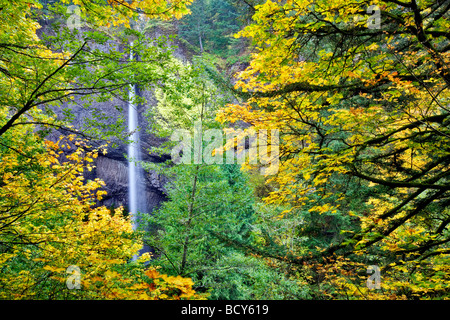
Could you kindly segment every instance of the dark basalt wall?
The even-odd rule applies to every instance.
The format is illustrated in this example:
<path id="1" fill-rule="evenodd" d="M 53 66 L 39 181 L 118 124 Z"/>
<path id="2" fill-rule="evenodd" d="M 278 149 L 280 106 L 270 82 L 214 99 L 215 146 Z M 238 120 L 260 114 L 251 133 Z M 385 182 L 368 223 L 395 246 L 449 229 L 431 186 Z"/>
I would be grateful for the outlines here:
<path id="1" fill-rule="evenodd" d="M 128 209 L 128 163 L 125 157 L 127 153 L 127 144 L 122 142 L 118 139 L 111 139 L 115 147 L 108 147 L 106 153 L 101 153 L 94 162 L 95 168 L 90 172 L 85 172 L 85 179 L 92 179 L 99 178 L 105 182 L 107 194 L 98 204 L 113 207 L 123 206 Z M 128 102 L 118 99 L 102 103 L 93 102 L 89 108 L 84 107 L 85 101 L 81 98 L 76 97 L 72 102 L 63 104 L 59 107 L 52 107 L 58 116 L 63 116 L 62 110 L 70 108 L 74 116 L 72 124 L 74 128 L 83 131 L 92 117 L 92 112 L 100 112 L 105 114 L 109 119 L 104 122 L 109 125 L 116 122 L 120 117 L 124 117 L 125 128 L 118 133 L 125 138 L 127 134 Z M 143 88 L 138 88 L 137 95 L 146 98 L 147 103 L 138 106 L 138 118 L 140 129 L 142 161 L 159 162 L 167 160 L 150 154 L 147 150 L 152 146 L 159 146 L 163 141 L 159 138 L 147 132 L 148 120 L 144 115 L 148 110 L 156 105 L 152 92 Z M 145 192 L 139 197 L 145 197 L 149 212 L 165 200 L 164 178 L 153 172 L 145 172 L 142 182 L 145 186 Z M 95 47 L 103 50 L 124 50 L 124 44 L 111 43 Z M 55 129 L 46 137 L 54 141 L 67 132 Z M 187 60 L 183 50 L 178 48 L 175 53 L 176 58 Z M 105 141 L 89 141 L 95 147 L 100 146 Z M 156 37 L 162 34 L 155 30 L 149 37 Z M 46 32 L 44 24 L 43 32 Z M 71 149 L 75 148 L 74 144 Z"/>

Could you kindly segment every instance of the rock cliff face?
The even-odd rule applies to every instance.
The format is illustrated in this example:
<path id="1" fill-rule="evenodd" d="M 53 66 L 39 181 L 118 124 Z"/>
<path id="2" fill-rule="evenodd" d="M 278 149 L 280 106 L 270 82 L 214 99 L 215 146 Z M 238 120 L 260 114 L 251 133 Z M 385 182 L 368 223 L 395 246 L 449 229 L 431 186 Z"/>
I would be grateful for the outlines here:
<path id="1" fill-rule="evenodd" d="M 96 169 L 86 176 L 87 179 L 99 178 L 105 182 L 107 194 L 99 204 L 109 207 L 123 206 L 128 208 L 128 162 L 126 158 L 128 145 L 116 139 L 114 147 L 109 147 L 106 153 L 100 154 L 95 163 Z M 138 90 L 137 94 L 147 98 L 147 104 L 138 106 L 138 121 L 140 129 L 140 149 L 142 161 L 159 162 L 166 160 L 159 157 L 149 155 L 148 149 L 153 146 L 159 146 L 162 142 L 162 140 L 147 132 L 149 124 L 147 119 L 144 115 L 147 110 L 155 105 L 150 92 Z M 144 172 L 143 181 L 138 181 L 138 183 L 144 186 L 145 193 L 137 196 L 145 199 L 146 206 L 150 212 L 165 199 L 164 192 L 164 179 L 154 172 Z M 127 101 L 115 101 L 95 106 L 104 111 L 107 116 L 112 117 L 111 121 L 123 117 L 125 125 L 128 122 Z M 128 128 L 124 127 L 122 136 L 125 137 L 128 133 Z M 114 107 L 119 105 L 119 110 Z"/>
<path id="2" fill-rule="evenodd" d="M 114 147 L 108 147 L 107 152 L 99 155 L 94 164 L 95 169 L 85 174 L 85 179 L 92 179 L 99 178 L 105 182 L 107 194 L 98 204 L 113 207 L 124 206 L 127 211 L 129 209 L 128 188 L 128 163 L 126 157 L 128 145 L 117 139 L 113 139 Z M 93 112 L 105 115 L 108 119 L 105 124 L 114 124 L 122 121 L 123 126 L 118 129 L 121 137 L 126 138 L 128 134 L 128 102 L 117 98 L 107 102 L 91 103 L 89 108 L 85 108 L 85 101 L 81 98 L 76 98 L 73 102 L 63 104 L 58 108 L 52 108 L 58 116 L 64 116 L 63 110 L 71 109 L 74 116 L 71 124 L 77 129 L 83 130 L 89 128 L 89 121 L 92 117 Z M 160 146 L 163 140 L 148 132 L 149 125 L 148 120 L 144 115 L 151 109 L 155 107 L 157 102 L 152 92 L 143 88 L 137 88 L 137 95 L 145 98 L 148 103 L 137 106 L 140 131 L 141 160 L 151 162 L 161 162 L 167 159 L 149 154 L 148 149 L 153 146 Z M 145 198 L 146 206 L 150 212 L 165 199 L 165 179 L 154 172 L 145 172 L 141 184 L 145 185 L 145 193 L 137 196 Z M 175 47 L 174 56 L 183 62 L 190 61 L 193 53 L 181 42 L 170 40 Z M 146 35 L 150 39 L 155 39 L 161 36 L 169 36 L 169 33 L 176 33 L 177 27 L 175 22 L 171 27 L 163 29 L 155 27 L 148 31 Z M 125 44 L 114 41 L 102 45 L 91 46 L 92 49 L 98 49 L 103 51 L 116 50 L 120 52 L 125 52 Z M 61 130 L 54 130 L 47 138 L 55 141 L 63 134 L 68 134 Z M 50 32 L 50 21 L 41 21 L 42 28 L 40 32 Z M 236 63 L 231 69 L 234 73 L 238 69 L 242 70 L 246 67 Z M 93 147 L 100 146 L 104 141 L 93 141 Z M 79 30 L 82 32 L 87 30 Z"/>
<path id="3" fill-rule="evenodd" d="M 96 178 L 103 180 L 106 184 L 107 195 L 97 204 L 109 207 L 123 206 L 128 209 L 128 162 L 126 158 L 128 145 L 116 139 L 114 147 L 109 146 L 104 153 L 100 153 L 94 163 L 95 167 L 91 172 L 86 172 L 85 178 L 92 180 Z M 144 172 L 144 181 L 138 182 L 145 185 L 145 193 L 138 196 L 146 199 L 147 207 L 150 210 L 161 203 L 164 199 L 164 180 L 154 172 Z M 149 103 L 147 104 L 138 106 L 139 114 L 139 121 L 141 141 L 141 153 L 143 161 L 160 162 L 165 159 L 149 155 L 147 149 L 152 146 L 156 146 L 160 145 L 162 141 L 151 134 L 144 131 L 148 124 L 143 114 L 147 109 L 153 106 Z M 107 122 L 113 122 L 123 117 L 126 125 L 127 121 L 127 108 L 128 106 L 126 101 L 114 101 L 106 103 L 96 103 L 92 105 L 96 110 L 100 110 L 110 118 Z M 90 119 L 89 110 L 83 109 L 83 100 L 75 100 L 76 104 L 69 106 L 62 106 L 71 108 L 75 118 L 73 126 L 78 129 L 82 129 L 85 125 L 85 120 Z M 52 137 L 56 140 L 59 134 L 65 134 L 61 131 L 52 133 Z M 128 132 L 126 127 L 121 130 L 121 136 L 126 137 Z M 93 146 L 98 146 L 103 143 L 98 141 L 93 141 Z M 115 108 L 119 105 L 119 110 Z"/>
<path id="4" fill-rule="evenodd" d="M 98 204 L 113 207 L 124 206 L 127 211 L 129 207 L 128 200 L 128 163 L 126 157 L 128 144 L 116 139 L 112 141 L 116 146 L 107 148 L 107 152 L 99 155 L 95 162 L 95 169 L 85 174 L 85 179 L 92 179 L 99 178 L 105 182 L 107 194 Z M 59 108 L 53 108 L 57 115 L 62 117 L 64 109 L 71 109 L 74 116 L 71 124 L 77 129 L 86 129 L 93 112 L 99 112 L 108 117 L 107 124 L 113 124 L 122 119 L 124 125 L 120 130 L 121 137 L 126 137 L 128 133 L 126 125 L 128 121 L 128 101 L 117 99 L 108 102 L 94 103 L 88 108 L 84 107 L 85 102 L 80 97 L 69 103 L 65 103 Z M 147 119 L 144 115 L 148 110 L 156 105 L 152 92 L 138 87 L 137 95 L 146 98 L 147 103 L 138 106 L 138 119 L 140 131 L 142 161 L 159 162 L 167 160 L 156 156 L 149 155 L 148 149 L 152 146 L 159 146 L 163 141 L 147 131 L 149 124 Z M 141 183 L 145 185 L 145 193 L 137 196 L 144 197 L 149 213 L 165 199 L 164 178 L 153 172 L 145 172 Z M 124 46 L 111 43 L 98 48 L 102 50 L 124 50 Z M 47 138 L 56 141 L 60 136 L 67 133 L 61 130 L 55 130 Z M 187 59 L 183 49 L 176 48 L 175 57 L 183 60 Z M 157 37 L 162 34 L 155 30 L 149 37 Z M 99 141 L 93 141 L 94 147 L 103 144 Z"/>

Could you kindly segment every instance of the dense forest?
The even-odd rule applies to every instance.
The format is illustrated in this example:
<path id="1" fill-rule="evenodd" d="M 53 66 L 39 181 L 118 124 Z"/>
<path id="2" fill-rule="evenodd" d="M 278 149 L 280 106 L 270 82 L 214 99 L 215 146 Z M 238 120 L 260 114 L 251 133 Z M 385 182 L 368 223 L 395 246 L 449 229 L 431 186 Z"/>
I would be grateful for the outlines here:
<path id="1" fill-rule="evenodd" d="M 75 300 L 300 300 L 388 300 L 450 299 L 450 0 L 89 0 L 0 0 L 0 299 Z M 147 205 L 135 210 L 131 203 L 134 198 L 147 199 Z M 144 187 L 137 191 L 129 186 L 139 177 Z M 137 127 L 130 127 L 131 109 L 136 110 Z M 126 177 L 131 167 L 139 167 L 142 173 Z M 140 145 L 137 159 L 130 156 L 131 147 Z"/>

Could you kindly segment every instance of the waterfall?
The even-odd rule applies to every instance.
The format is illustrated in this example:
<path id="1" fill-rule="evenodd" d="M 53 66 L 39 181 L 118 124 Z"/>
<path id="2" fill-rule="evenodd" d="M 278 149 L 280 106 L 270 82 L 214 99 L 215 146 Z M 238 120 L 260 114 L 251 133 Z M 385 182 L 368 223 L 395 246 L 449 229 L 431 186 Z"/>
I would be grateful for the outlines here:
<path id="1" fill-rule="evenodd" d="M 129 137 L 130 142 L 128 146 L 128 186 L 129 206 L 129 210 L 131 215 L 133 230 L 135 230 L 137 226 L 135 213 L 137 213 L 137 173 L 138 169 L 136 161 L 138 153 L 139 141 L 137 127 L 138 120 L 137 109 L 134 103 L 136 92 L 136 88 L 135 84 L 131 84 L 129 89 L 128 106 L 128 130 L 133 133 Z M 130 62 L 134 59 L 132 50 L 130 50 Z M 133 43 L 131 43 L 132 48 Z"/>
<path id="2" fill-rule="evenodd" d="M 128 154 L 128 185 L 129 209 L 133 230 L 137 229 L 139 222 L 137 215 L 139 213 L 146 213 L 147 211 L 146 205 L 145 188 L 144 173 L 142 168 L 138 162 L 141 160 L 140 147 L 140 140 L 138 128 L 138 117 L 137 106 L 134 101 L 136 96 L 136 84 L 131 84 L 129 89 L 128 104 L 128 130 L 132 133 L 129 137 Z M 134 59 L 133 54 L 133 50 L 130 50 L 130 62 Z M 133 42 L 131 42 L 129 47 L 133 47 Z M 138 259 L 134 255 L 133 260 Z M 141 249 L 142 254 L 145 249 Z"/>

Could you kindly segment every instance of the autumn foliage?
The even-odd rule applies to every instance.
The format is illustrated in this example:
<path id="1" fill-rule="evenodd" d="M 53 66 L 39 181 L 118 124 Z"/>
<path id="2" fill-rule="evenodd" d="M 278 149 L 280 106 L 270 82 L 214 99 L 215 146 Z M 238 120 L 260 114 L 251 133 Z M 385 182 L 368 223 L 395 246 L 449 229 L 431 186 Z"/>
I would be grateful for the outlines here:
<path id="1" fill-rule="evenodd" d="M 72 298 L 83 299 L 181 299 L 195 296 L 190 279 L 167 277 L 152 270 L 145 273 L 153 280 L 150 285 L 145 284 L 144 269 L 137 264 L 133 267 L 127 265 L 131 258 L 140 248 L 142 244 L 138 237 L 133 234 L 129 219 L 123 216 L 122 208 L 117 208 L 112 212 L 104 207 L 95 207 L 96 200 L 101 200 L 104 191 L 98 189 L 103 186 L 102 180 L 84 181 L 83 170 L 92 170 L 92 165 L 84 165 L 92 162 L 97 154 L 97 150 L 86 151 L 86 146 L 81 142 L 74 140 L 77 147 L 75 151 L 69 154 L 62 152 L 70 147 L 68 142 L 74 139 L 71 135 L 55 143 L 47 140 L 41 140 L 30 132 L 15 130 L 15 150 L 2 149 L 2 164 L 1 168 L 2 184 L 0 195 L 2 212 L 0 230 L 1 234 L 1 299 L 68 299 Z M 65 286 L 69 275 L 66 268 L 75 264 L 81 271 L 81 290 L 70 290 Z M 141 288 L 148 287 L 148 293 Z M 27 132 L 27 137 L 19 135 Z M 35 149 L 41 144 L 40 150 Z"/>
<path id="2" fill-rule="evenodd" d="M 289 261 L 298 265 L 313 263 L 323 276 L 311 281 L 333 284 L 323 291 L 331 297 L 414 298 L 448 297 L 449 211 L 449 127 L 450 69 L 448 3 L 436 1 L 270 1 L 257 7 L 251 24 L 237 35 L 251 39 L 256 47 L 249 66 L 238 75 L 237 87 L 247 99 L 239 104 L 231 105 L 218 116 L 218 120 L 231 123 L 242 120 L 253 125 L 253 129 L 279 129 L 281 133 L 281 162 L 279 173 L 266 181 L 274 187 L 265 199 L 266 203 L 286 207 L 278 218 L 326 215 L 329 219 L 344 218 L 358 226 L 340 231 L 333 241 L 306 254 L 299 247 L 291 251 Z M 368 292 L 362 277 L 367 279 L 366 269 L 370 262 L 381 266 L 383 274 L 383 291 Z M 354 185 L 359 185 L 361 203 L 355 208 L 351 194 Z M 372 4 L 379 15 L 378 26 L 369 25 L 372 16 L 368 9 Z"/>
<path id="3" fill-rule="evenodd" d="M 2 27 L 0 49 L 1 56 L 0 67 L 0 238 L 0 299 L 179 299 L 200 298 L 192 288 L 191 279 L 169 277 L 154 270 L 147 271 L 144 263 L 150 259 L 148 255 L 132 261 L 142 245 L 141 238 L 132 230 L 132 226 L 122 207 L 111 209 L 97 205 L 104 195 L 104 182 L 98 179 L 86 180 L 83 174 L 95 168 L 93 164 L 99 152 L 106 152 L 106 146 L 94 149 L 86 139 L 86 135 L 57 118 L 47 107 L 55 102 L 73 98 L 79 91 L 109 94 L 111 87 L 84 87 L 80 84 L 75 85 L 73 71 L 70 67 L 72 59 L 86 47 L 86 42 L 74 50 L 56 52 L 36 35 L 40 26 L 33 14 L 43 6 L 37 1 L 2 1 L 0 5 L 0 19 Z M 80 7 L 86 21 L 98 26 L 105 26 L 112 16 L 119 18 L 119 22 L 127 26 L 137 7 L 136 1 L 132 3 L 130 8 L 125 7 L 125 2 L 117 2 L 117 6 L 108 7 L 101 1 L 72 1 Z M 160 15 L 164 18 L 185 14 L 187 1 L 138 1 L 149 14 Z M 52 128 L 62 129 L 73 134 L 61 135 L 55 139 L 46 138 Z M 74 275 L 72 266 L 80 272 Z M 103 15 L 91 14 L 97 11 Z"/>
<path id="4" fill-rule="evenodd" d="M 248 62 L 234 78 L 233 87 L 205 62 L 209 56 L 205 53 L 197 60 L 203 71 L 192 79 L 190 64 L 175 63 L 164 40 L 151 41 L 131 27 L 143 17 L 167 20 L 188 14 L 191 0 L 94 1 L 62 0 L 50 4 L 54 28 L 49 34 L 42 33 L 39 14 L 45 11 L 40 0 L 0 0 L 0 231 L 0 299 L 206 299 L 211 288 L 230 295 L 332 299 L 448 299 L 450 287 L 450 146 L 450 2 L 434 0 L 258 0 L 238 1 L 252 21 L 235 36 L 252 42 Z M 143 237 L 153 245 L 161 244 L 158 257 L 143 256 L 134 260 L 142 242 L 142 233 L 134 231 L 123 207 L 109 208 L 97 205 L 105 194 L 103 181 L 85 179 L 99 153 L 107 152 L 108 146 L 97 143 L 113 136 L 121 140 L 120 123 L 107 124 L 91 103 L 127 99 L 130 84 L 154 89 L 173 126 L 189 124 L 198 108 L 214 113 L 212 101 L 230 100 L 210 121 L 213 128 L 245 128 L 242 133 L 273 129 L 279 133 L 279 168 L 265 177 L 255 174 L 248 179 L 257 190 L 253 195 L 248 181 L 229 168 L 202 173 L 203 166 L 168 166 L 175 171 L 167 203 L 161 207 L 159 238 L 149 232 Z M 80 132 L 69 124 L 74 116 L 65 106 L 76 98 L 86 98 L 83 107 L 91 113 L 86 129 Z M 83 33 L 63 25 L 70 15 L 66 10 L 69 3 L 78 6 Z M 381 289 L 369 289 L 367 269 L 372 265 L 381 268 Z M 234 98 L 220 93 L 208 100 L 216 84 L 225 87 Z M 197 293 L 189 272 L 205 283 Z M 230 226 L 214 218 L 232 219 L 233 214 L 242 215 Z M 121 50 L 97 50 L 113 41 Z M 259 172 L 259 165 L 243 164 L 250 173 Z M 140 60 L 128 61 L 131 50 L 137 52 Z M 179 253 L 180 261 L 170 256 L 171 250 Z M 79 288 L 72 288 L 69 281 L 79 281 Z M 198 266 L 198 273 L 189 271 L 189 266 Z M 250 284 L 268 286 L 249 289 Z M 206 231 L 205 224 L 215 225 Z"/>

